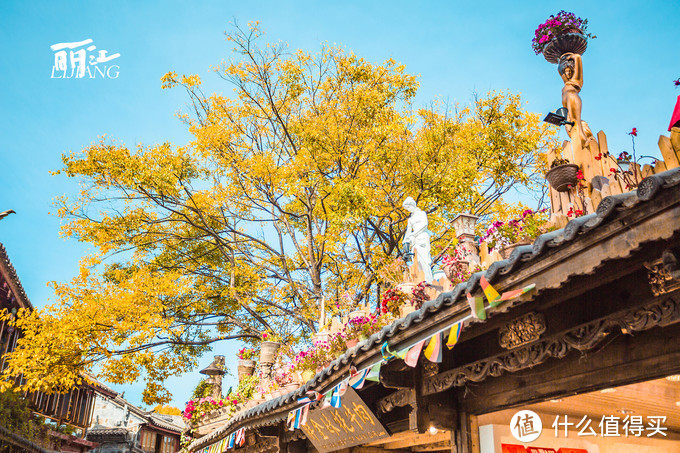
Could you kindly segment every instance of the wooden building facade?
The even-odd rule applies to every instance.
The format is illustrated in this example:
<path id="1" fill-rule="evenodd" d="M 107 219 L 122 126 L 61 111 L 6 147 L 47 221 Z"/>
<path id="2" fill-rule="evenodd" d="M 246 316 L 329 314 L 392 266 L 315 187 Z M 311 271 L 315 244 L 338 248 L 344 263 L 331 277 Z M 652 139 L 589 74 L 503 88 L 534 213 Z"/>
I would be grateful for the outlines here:
<path id="1" fill-rule="evenodd" d="M 595 213 L 573 219 L 564 228 L 539 236 L 533 244 L 518 247 L 507 260 L 498 261 L 483 271 L 351 349 L 295 392 L 238 413 L 189 445 L 191 452 L 229 450 L 224 440 L 241 428 L 245 429 L 244 452 L 269 452 L 338 451 L 364 453 L 419 451 L 442 451 L 462 453 L 549 452 L 607 453 L 617 451 L 680 452 L 680 302 L 680 168 L 646 177 L 635 191 L 604 197 Z M 289 413 L 301 407 L 300 397 L 331 392 L 355 370 L 365 369 L 381 362 L 379 382 L 368 381 L 356 392 L 362 406 L 376 419 L 382 429 L 365 435 L 366 420 L 351 415 L 349 407 L 322 409 L 320 402 L 311 403 L 305 425 L 291 430 L 286 426 Z M 421 356 L 414 368 L 384 351 L 402 351 L 443 331 L 460 322 L 463 330 L 453 349 L 444 347 L 440 363 Z M 483 295 L 479 282 L 483 277 L 500 292 L 535 286 L 533 291 L 493 307 L 484 299 L 484 320 L 473 314 L 469 300 Z M 514 415 L 524 409 L 537 413 L 544 428 L 537 440 L 521 442 L 511 435 Z M 579 436 L 575 424 L 589 420 L 594 436 Z M 602 429 L 617 420 L 619 436 L 608 435 Z M 562 434 L 561 428 L 573 430 L 571 436 Z M 634 420 L 637 431 L 628 430 Z"/>
<path id="2" fill-rule="evenodd" d="M 51 420 L 58 426 L 69 425 L 75 429 L 76 435 L 63 435 L 53 432 L 54 441 L 62 446 L 62 451 L 89 451 L 94 444 L 84 439 L 86 429 L 90 424 L 96 395 L 101 394 L 111 397 L 117 394 L 110 389 L 93 381 L 91 384 L 85 382 L 66 393 L 58 394 L 46 394 L 42 392 L 36 392 L 24 395 L 30 402 L 30 406 L 34 413 Z M 3 245 L 0 243 L 0 307 L 14 314 L 21 308 L 32 310 L 33 307 L 23 287 Z M 6 366 L 6 354 L 14 350 L 21 335 L 21 331 L 10 326 L 6 321 L 1 321 L 0 326 L 0 369 L 4 370 Z M 23 379 L 21 375 L 14 378 L 19 382 Z"/>

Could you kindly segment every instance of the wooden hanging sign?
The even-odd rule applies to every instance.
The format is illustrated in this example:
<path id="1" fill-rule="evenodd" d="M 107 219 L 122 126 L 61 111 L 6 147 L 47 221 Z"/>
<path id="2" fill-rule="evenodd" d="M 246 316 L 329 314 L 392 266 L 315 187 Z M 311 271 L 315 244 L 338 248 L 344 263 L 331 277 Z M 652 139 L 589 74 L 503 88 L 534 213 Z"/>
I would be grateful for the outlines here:
<path id="1" fill-rule="evenodd" d="M 346 393 L 341 397 L 342 407 L 338 408 L 329 407 L 324 409 L 319 408 L 309 411 L 307 422 L 302 428 L 303 432 L 312 443 L 319 453 L 327 453 L 390 437 L 387 431 L 359 396 L 354 389 L 348 386 Z"/>

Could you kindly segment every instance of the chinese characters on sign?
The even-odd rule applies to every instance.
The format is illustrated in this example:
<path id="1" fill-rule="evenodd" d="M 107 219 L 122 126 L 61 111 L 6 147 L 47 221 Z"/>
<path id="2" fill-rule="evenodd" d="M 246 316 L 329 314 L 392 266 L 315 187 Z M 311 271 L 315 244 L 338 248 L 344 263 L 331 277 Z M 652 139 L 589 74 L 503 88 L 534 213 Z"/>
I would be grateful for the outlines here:
<path id="1" fill-rule="evenodd" d="M 382 425 L 353 389 L 349 387 L 342 399 L 342 406 L 338 408 L 329 407 L 323 410 L 318 409 L 309 411 L 307 423 L 302 426 L 302 430 L 317 450 L 321 453 L 329 452 L 367 443 L 372 441 L 390 437 Z"/>
<path id="2" fill-rule="evenodd" d="M 510 425 L 511 432 L 514 438 L 522 442 L 531 442 L 538 438 L 542 430 L 542 422 L 539 416 L 535 412 L 527 410 L 522 410 L 513 415 Z"/>
<path id="3" fill-rule="evenodd" d="M 666 436 L 665 432 L 667 429 L 663 424 L 666 420 L 666 416 L 650 416 L 646 417 L 647 423 L 645 424 L 642 416 L 628 416 L 622 417 L 610 415 L 602 417 L 597 425 L 593 425 L 593 421 L 588 416 L 584 416 L 578 421 L 570 421 L 567 415 L 561 416 L 557 415 L 552 425 L 555 431 L 555 437 L 568 437 L 569 429 L 578 430 L 577 436 L 591 436 L 612 437 L 630 436 L 639 437 L 645 436 L 650 437 L 657 435 Z"/>
<path id="4" fill-rule="evenodd" d="M 105 78 L 114 79 L 118 78 L 120 71 L 118 64 L 109 64 L 109 62 L 121 56 L 118 52 L 108 56 L 108 51 L 104 50 L 94 51 L 98 48 L 92 44 L 92 38 L 77 42 L 70 42 L 54 44 L 50 47 L 54 52 L 54 64 L 52 68 L 51 78 Z"/>

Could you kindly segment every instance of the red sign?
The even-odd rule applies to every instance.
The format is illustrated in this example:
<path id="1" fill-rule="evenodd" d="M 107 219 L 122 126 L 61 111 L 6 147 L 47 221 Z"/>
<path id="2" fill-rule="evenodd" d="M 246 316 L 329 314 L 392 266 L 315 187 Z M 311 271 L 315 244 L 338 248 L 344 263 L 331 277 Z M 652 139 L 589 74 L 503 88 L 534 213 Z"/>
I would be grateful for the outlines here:
<path id="1" fill-rule="evenodd" d="M 521 445 L 501 444 L 502 452 L 500 453 L 527 453 L 527 450 Z"/>
<path id="2" fill-rule="evenodd" d="M 558 452 L 554 449 L 550 448 L 536 447 L 527 447 L 527 452 L 530 453 L 556 453 Z"/>

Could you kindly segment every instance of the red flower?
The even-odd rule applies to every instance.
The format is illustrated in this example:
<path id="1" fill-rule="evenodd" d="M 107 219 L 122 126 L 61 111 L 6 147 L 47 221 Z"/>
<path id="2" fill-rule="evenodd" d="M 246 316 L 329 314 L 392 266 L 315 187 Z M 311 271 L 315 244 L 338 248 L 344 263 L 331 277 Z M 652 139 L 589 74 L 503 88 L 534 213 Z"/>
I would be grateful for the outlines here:
<path id="1" fill-rule="evenodd" d="M 602 153 L 600 151 L 597 156 L 594 157 L 594 159 L 599 161 L 599 159 L 600 161 L 602 157 Z"/>
<path id="2" fill-rule="evenodd" d="M 633 136 L 637 136 L 637 129 L 634 127 L 630 133 L 629 131 L 629 135 Z"/>

